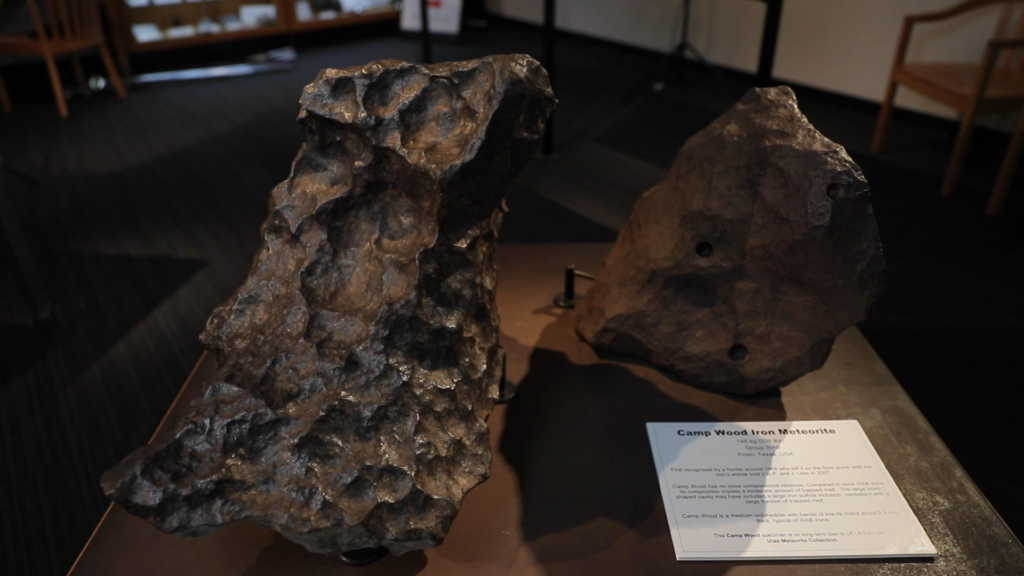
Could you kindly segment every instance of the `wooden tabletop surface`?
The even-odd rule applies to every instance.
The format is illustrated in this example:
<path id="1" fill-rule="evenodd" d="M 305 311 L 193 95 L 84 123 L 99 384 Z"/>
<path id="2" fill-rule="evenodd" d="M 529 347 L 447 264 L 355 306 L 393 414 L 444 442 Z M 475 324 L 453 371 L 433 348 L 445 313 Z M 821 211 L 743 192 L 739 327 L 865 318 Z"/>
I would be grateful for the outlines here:
<path id="1" fill-rule="evenodd" d="M 489 420 L 494 458 L 491 478 L 469 493 L 442 547 L 385 559 L 367 567 L 350 568 L 335 558 L 314 554 L 274 533 L 241 521 L 204 537 L 192 539 L 168 535 L 112 505 L 69 573 L 75 576 L 219 576 L 377 574 L 402 575 L 602 575 L 606 574 L 769 575 L 1001 575 L 1024 574 L 1024 549 L 855 327 L 840 336 L 825 367 L 776 392 L 747 398 L 713 393 L 691 387 L 647 365 L 600 360 L 572 331 L 573 313 L 552 306 L 553 296 L 560 291 L 565 264 L 595 273 L 610 245 L 500 245 L 498 252 L 499 281 L 498 300 L 508 379 L 520 385 L 518 397 L 509 405 L 496 407 Z M 935 560 L 903 560 L 767 562 L 678 562 L 675 558 L 644 424 L 648 422 L 823 420 L 858 419 L 939 553 Z M 215 366 L 204 354 L 156 433 L 161 435 L 208 383 Z"/>

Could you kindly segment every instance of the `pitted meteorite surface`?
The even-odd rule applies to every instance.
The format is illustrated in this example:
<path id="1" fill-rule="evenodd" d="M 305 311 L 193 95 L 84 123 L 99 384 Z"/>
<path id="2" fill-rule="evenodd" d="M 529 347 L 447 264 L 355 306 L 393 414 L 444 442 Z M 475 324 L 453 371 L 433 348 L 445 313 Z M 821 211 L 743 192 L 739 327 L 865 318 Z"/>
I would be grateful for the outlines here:
<path id="1" fill-rule="evenodd" d="M 275 530 L 312 551 L 333 554 L 380 545 L 397 554 L 440 544 L 466 492 L 489 476 L 491 458 L 486 421 L 498 394 L 504 358 L 498 339 L 493 252 L 503 212 L 502 193 L 533 154 L 555 102 L 545 70 L 530 57 L 515 55 L 427 66 L 385 61 L 342 70 L 326 69 L 303 92 L 299 120 L 307 135 L 288 179 L 274 189 L 260 247 L 247 280 L 228 301 L 214 311 L 201 338 L 218 359 L 219 375 L 167 440 L 142 447 L 104 475 L 103 488 L 113 500 L 167 532 L 195 537 L 241 519 Z"/>
<path id="2" fill-rule="evenodd" d="M 882 288 L 884 260 L 865 179 L 844 149 L 818 132 L 798 109 L 795 96 L 788 87 L 752 89 L 733 108 L 686 142 L 666 179 L 640 198 L 594 283 L 578 308 L 577 330 L 600 353 L 638 357 L 673 372 L 692 385 L 746 394 L 783 386 L 825 364 L 837 334 L 862 319 Z"/>

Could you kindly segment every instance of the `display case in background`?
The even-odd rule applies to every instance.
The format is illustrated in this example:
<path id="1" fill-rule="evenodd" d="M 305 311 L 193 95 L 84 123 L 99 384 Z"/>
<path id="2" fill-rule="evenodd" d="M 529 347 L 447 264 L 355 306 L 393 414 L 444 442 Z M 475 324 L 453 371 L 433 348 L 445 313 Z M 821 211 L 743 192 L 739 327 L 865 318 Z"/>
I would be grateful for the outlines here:
<path id="1" fill-rule="evenodd" d="M 249 37 L 287 33 L 286 23 L 278 16 L 284 14 L 286 0 L 215 0 L 197 1 L 187 0 L 122 0 L 129 37 L 127 44 L 132 51 L 177 47 Z"/>
<path id="2" fill-rule="evenodd" d="M 386 19 L 398 19 L 400 4 L 399 0 L 281 0 L 294 6 L 292 10 L 294 16 L 292 27 L 296 30 L 306 30 L 319 29 L 351 23 L 356 23 Z"/>
<path id="3" fill-rule="evenodd" d="M 396 0 L 107 0 L 117 37 L 114 46 L 119 64 L 126 74 L 130 74 L 130 53 L 183 47 L 342 26 L 386 20 L 397 20 L 399 16 Z"/>

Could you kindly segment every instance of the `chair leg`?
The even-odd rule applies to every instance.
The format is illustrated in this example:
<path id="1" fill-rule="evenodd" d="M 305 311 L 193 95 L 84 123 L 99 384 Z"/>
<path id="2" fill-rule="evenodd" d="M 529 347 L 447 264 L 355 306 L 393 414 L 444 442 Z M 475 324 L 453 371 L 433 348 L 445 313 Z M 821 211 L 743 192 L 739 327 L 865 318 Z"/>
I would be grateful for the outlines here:
<path id="1" fill-rule="evenodd" d="M 77 85 L 81 88 L 87 88 L 87 83 L 83 67 L 79 55 L 76 53 L 72 53 L 70 58 L 74 75 Z"/>
<path id="2" fill-rule="evenodd" d="M 896 90 L 898 84 L 890 79 L 881 108 L 877 122 L 871 148 L 871 152 L 876 154 L 881 153 L 891 117 Z"/>
<path id="3" fill-rule="evenodd" d="M 949 164 L 942 188 L 942 196 L 951 196 L 955 191 L 961 175 L 963 165 L 970 142 L 973 130 L 973 125 L 977 111 L 977 107 L 973 106 L 965 113 L 960 125 L 956 142 L 950 159 Z"/>
<path id="4" fill-rule="evenodd" d="M 99 48 L 100 55 L 115 91 L 120 99 L 126 99 L 126 92 L 110 52 L 105 44 L 101 44 Z"/>
<path id="5" fill-rule="evenodd" d="M 5 112 L 10 112 L 12 108 L 10 100 L 4 83 L 1 77 L 0 79 L 0 108 Z"/>
<path id="6" fill-rule="evenodd" d="M 132 76 L 131 62 L 126 49 L 127 40 L 120 32 L 128 29 L 127 23 L 122 24 L 120 11 L 115 6 L 116 2 L 112 1 L 101 1 L 101 5 L 110 25 L 111 35 L 106 40 L 117 63 L 121 74 L 128 77 Z"/>
<path id="7" fill-rule="evenodd" d="M 995 186 L 985 212 L 990 216 L 998 215 L 1012 183 L 1024 144 L 1024 113 L 1022 113 L 1015 130 L 1004 160 Z"/>
<path id="8" fill-rule="evenodd" d="M 64 91 L 54 57 L 51 53 L 45 53 L 44 58 L 49 74 L 56 102 L 60 116 L 65 119 L 69 117 Z"/>

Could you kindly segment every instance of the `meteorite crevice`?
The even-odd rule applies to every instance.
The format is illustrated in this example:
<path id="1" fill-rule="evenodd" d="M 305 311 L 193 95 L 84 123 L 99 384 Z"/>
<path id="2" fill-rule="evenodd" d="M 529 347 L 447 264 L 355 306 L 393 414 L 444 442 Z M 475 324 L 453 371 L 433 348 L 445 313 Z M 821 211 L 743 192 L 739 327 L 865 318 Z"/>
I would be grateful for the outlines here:
<path id="1" fill-rule="evenodd" d="M 303 91 L 299 120 L 307 136 L 287 180 L 273 189 L 269 215 L 261 230 L 263 242 L 245 282 L 228 301 L 214 311 L 201 338 L 219 362 L 215 379 L 166 439 L 139 449 L 103 476 L 103 489 L 115 501 L 169 533 L 197 536 L 242 519 L 276 531 L 312 551 L 330 554 L 384 546 L 395 555 L 440 544 L 466 493 L 489 475 L 491 457 L 486 420 L 498 396 L 505 354 L 499 345 L 493 255 L 503 213 L 503 192 L 533 154 L 555 103 L 545 71 L 527 56 L 494 56 L 473 61 L 421 66 L 389 60 L 343 70 L 325 70 Z"/>

